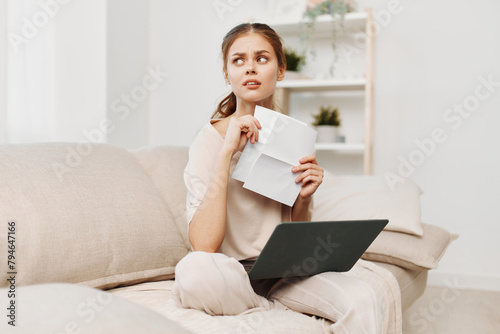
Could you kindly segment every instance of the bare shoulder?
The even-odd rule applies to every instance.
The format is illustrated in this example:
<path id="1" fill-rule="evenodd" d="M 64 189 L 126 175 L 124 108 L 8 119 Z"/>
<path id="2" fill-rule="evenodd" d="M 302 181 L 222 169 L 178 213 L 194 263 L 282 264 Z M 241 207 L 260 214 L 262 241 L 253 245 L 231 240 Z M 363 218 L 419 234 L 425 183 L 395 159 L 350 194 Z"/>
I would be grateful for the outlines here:
<path id="1" fill-rule="evenodd" d="M 212 126 L 218 131 L 220 135 L 224 138 L 227 131 L 229 125 L 230 117 L 226 117 L 228 118 L 224 118 L 212 123 Z"/>

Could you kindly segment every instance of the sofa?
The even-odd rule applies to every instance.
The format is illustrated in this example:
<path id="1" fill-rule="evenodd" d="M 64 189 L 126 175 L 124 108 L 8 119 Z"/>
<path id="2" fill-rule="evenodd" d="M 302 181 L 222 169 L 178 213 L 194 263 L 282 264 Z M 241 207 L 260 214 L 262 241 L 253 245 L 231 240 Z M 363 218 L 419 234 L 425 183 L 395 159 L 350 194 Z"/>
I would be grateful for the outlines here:
<path id="1" fill-rule="evenodd" d="M 175 277 L 175 266 L 190 250 L 184 213 L 186 192 L 183 181 L 183 170 L 188 158 L 188 148 L 166 146 L 127 150 L 105 144 L 87 143 L 4 144 L 0 148 L 0 237 L 2 248 L 1 260 L 0 298 L 3 312 L 0 325 L 1 333 L 283 333 L 329 333 L 330 321 L 287 309 L 265 310 L 254 309 L 237 316 L 210 316 L 200 311 L 179 308 L 170 296 Z M 313 220 L 372 218 L 388 218 L 390 222 L 364 254 L 352 274 L 357 275 L 370 265 L 377 278 L 365 270 L 362 276 L 382 298 L 390 297 L 395 308 L 384 308 L 385 316 L 392 327 L 385 332 L 401 333 L 401 315 L 425 290 L 428 270 L 436 268 L 447 247 L 457 236 L 437 226 L 422 223 L 420 217 L 420 188 L 410 180 L 390 186 L 382 176 L 338 176 L 327 172 L 324 182 L 315 194 Z M 388 282 L 396 282 L 397 291 Z"/>

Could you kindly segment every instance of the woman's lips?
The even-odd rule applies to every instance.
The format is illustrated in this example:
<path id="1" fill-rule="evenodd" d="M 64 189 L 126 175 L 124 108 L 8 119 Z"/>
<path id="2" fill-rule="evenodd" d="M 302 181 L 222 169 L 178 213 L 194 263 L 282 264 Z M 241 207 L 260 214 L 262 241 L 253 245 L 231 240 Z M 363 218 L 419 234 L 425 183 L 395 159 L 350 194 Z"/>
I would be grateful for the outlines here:
<path id="1" fill-rule="evenodd" d="M 245 87 L 252 89 L 258 88 L 261 84 L 259 81 L 255 80 L 247 80 L 244 84 Z"/>

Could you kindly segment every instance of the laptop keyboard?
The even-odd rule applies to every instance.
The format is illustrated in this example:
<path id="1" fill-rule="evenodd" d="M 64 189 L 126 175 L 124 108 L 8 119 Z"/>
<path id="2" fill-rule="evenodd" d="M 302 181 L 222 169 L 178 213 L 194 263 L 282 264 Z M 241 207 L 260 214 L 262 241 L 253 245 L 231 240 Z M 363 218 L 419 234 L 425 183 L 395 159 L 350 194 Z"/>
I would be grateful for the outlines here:
<path id="1" fill-rule="evenodd" d="M 239 261 L 243 266 L 247 274 L 251 271 L 252 268 L 255 263 L 255 260 L 241 260 L 243 261 Z"/>

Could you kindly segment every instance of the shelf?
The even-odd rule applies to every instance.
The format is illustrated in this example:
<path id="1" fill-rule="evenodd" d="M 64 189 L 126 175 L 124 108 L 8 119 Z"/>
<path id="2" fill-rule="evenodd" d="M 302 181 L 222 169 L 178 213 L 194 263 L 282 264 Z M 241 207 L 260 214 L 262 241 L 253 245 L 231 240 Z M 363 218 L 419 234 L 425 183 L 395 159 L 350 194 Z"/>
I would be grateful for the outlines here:
<path id="1" fill-rule="evenodd" d="M 366 11 L 350 13 L 346 14 L 342 22 L 342 27 L 336 30 L 337 37 L 350 38 L 359 33 L 365 34 L 365 46 L 363 50 L 366 57 L 364 74 L 362 77 L 345 79 L 336 78 L 328 79 L 306 79 L 284 80 L 277 83 L 277 88 L 275 92 L 275 101 L 287 115 L 291 109 L 291 96 L 295 93 L 302 93 L 335 92 L 326 98 L 333 99 L 340 95 L 356 95 L 357 98 L 360 92 L 364 98 L 364 128 L 363 141 L 355 143 L 339 143 L 335 142 L 325 143 L 317 143 L 315 147 L 317 152 L 322 152 L 326 155 L 335 154 L 355 154 L 363 157 L 363 171 L 367 176 L 373 173 L 373 129 L 374 107 L 374 68 L 375 34 L 371 33 L 374 28 L 372 9 L 367 7 Z M 312 28 L 307 26 L 310 21 L 306 18 L 295 20 L 272 21 L 268 23 L 284 40 L 293 44 L 305 34 L 316 43 L 320 44 L 325 47 L 334 37 L 333 32 L 337 25 L 339 18 L 334 19 L 327 14 L 317 17 Z M 309 94 L 305 101 L 312 107 L 315 103 L 314 99 L 309 99 Z M 356 129 L 362 126 L 355 124 L 350 127 Z M 356 72 L 361 72 L 361 61 Z M 332 164 L 330 167 L 335 168 Z"/>
<path id="2" fill-rule="evenodd" d="M 365 31 L 365 27 L 368 16 L 366 12 L 355 12 L 351 13 L 347 13 L 344 18 L 343 27 L 344 25 L 344 31 Z M 301 23 L 288 21 L 273 21 L 268 24 L 280 35 L 288 35 L 292 34 L 296 35 L 301 32 Z M 314 29 L 316 33 L 322 34 L 326 33 L 330 34 L 332 30 L 332 23 L 334 20 L 329 14 L 325 14 L 316 18 Z M 303 19 L 303 24 L 307 23 L 306 19 Z"/>
<path id="3" fill-rule="evenodd" d="M 342 90 L 365 90 L 366 80 L 364 79 L 353 79 L 349 80 L 341 79 L 317 80 L 305 80 L 285 80 L 278 82 L 277 87 L 280 88 L 284 88 L 288 89 L 293 92 L 321 91 Z"/>
<path id="4" fill-rule="evenodd" d="M 362 153 L 365 149 L 365 145 L 360 143 L 361 144 L 339 143 L 317 143 L 316 142 L 315 147 L 317 151 L 347 151 L 358 152 Z"/>

